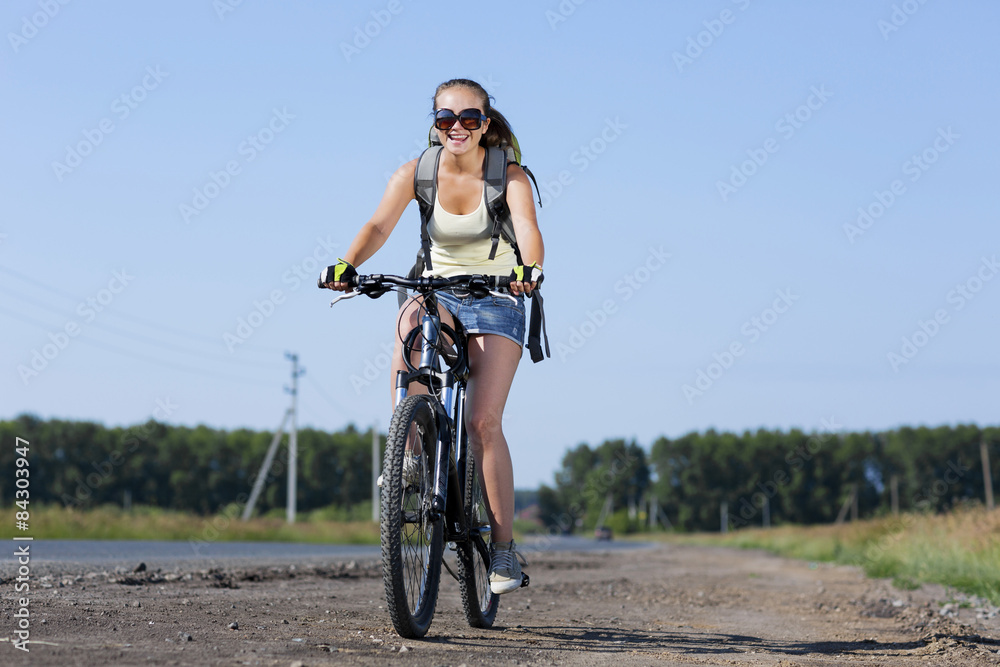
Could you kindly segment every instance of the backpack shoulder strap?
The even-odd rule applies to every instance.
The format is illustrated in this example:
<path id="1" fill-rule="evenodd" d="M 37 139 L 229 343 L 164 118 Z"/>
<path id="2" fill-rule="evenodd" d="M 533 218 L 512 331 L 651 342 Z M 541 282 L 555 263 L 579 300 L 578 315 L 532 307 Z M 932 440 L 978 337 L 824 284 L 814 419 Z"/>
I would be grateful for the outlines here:
<path id="1" fill-rule="evenodd" d="M 519 264 L 521 261 L 509 208 L 506 201 L 508 154 L 508 149 L 490 146 L 487 150 L 484 166 L 484 184 L 487 208 L 490 216 L 493 221 L 492 242 L 489 260 L 495 259 L 501 235 L 514 249 Z"/>
<path id="2" fill-rule="evenodd" d="M 421 216 L 421 244 L 425 266 L 428 270 L 432 269 L 430 254 L 430 240 L 428 230 L 429 221 L 433 211 L 436 198 L 437 182 L 437 174 L 442 146 L 439 144 L 428 147 L 419 157 L 414 174 L 414 190 Z"/>
<path id="3" fill-rule="evenodd" d="M 505 197 L 507 182 L 507 169 L 508 163 L 506 151 L 498 147 L 489 146 L 486 150 L 484 169 L 484 180 L 487 204 L 489 205 Z"/>

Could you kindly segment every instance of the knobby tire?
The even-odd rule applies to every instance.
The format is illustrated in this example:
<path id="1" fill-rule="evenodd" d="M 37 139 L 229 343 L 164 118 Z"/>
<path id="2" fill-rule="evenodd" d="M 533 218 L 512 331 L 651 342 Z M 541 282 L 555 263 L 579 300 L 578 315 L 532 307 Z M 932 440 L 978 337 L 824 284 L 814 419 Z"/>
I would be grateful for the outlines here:
<path id="1" fill-rule="evenodd" d="M 490 628 L 494 623 L 499 604 L 499 597 L 490 590 L 488 575 L 490 562 L 489 545 L 491 541 L 489 519 L 487 514 L 474 461 L 470 451 L 468 458 L 464 498 L 466 518 L 470 529 L 470 539 L 458 545 L 457 553 L 458 576 L 463 607 L 467 621 L 470 626 L 478 628 Z"/>
<path id="2" fill-rule="evenodd" d="M 381 491 L 381 519 L 380 523 L 383 576 L 387 605 L 394 628 L 401 637 L 418 638 L 425 636 L 433 618 L 438 593 L 443 552 L 443 520 L 429 521 L 427 512 L 433 491 L 434 454 L 437 444 L 434 409 L 428 396 L 416 395 L 405 398 L 395 409 L 390 425 L 383 466 L 383 481 Z M 403 466 L 408 437 L 415 441 L 413 449 L 419 449 L 419 475 L 414 484 L 404 481 Z"/>

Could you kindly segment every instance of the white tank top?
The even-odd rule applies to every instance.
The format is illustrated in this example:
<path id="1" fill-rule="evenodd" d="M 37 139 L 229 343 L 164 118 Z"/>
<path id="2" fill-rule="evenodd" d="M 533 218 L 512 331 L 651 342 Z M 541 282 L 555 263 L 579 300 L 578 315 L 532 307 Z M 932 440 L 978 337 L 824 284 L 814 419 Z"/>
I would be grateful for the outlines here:
<path id="1" fill-rule="evenodd" d="M 517 265 L 516 256 L 512 246 L 501 236 L 494 261 L 489 259 L 492 242 L 491 234 L 493 225 L 487 209 L 484 193 L 477 210 L 465 215 L 456 215 L 445 211 L 436 196 L 434 210 L 428 224 L 428 232 L 431 242 L 430 254 L 432 270 L 423 272 L 424 276 L 450 277 L 459 275 L 478 274 L 508 276 Z"/>

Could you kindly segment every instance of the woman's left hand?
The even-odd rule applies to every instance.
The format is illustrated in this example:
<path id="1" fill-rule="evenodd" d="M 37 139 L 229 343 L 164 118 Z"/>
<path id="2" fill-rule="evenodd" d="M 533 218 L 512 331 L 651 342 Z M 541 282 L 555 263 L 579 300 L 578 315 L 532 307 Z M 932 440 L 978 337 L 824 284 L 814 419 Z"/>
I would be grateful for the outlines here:
<path id="1" fill-rule="evenodd" d="M 516 296 L 523 294 L 530 295 L 537 285 L 542 279 L 542 267 L 535 263 L 528 266 L 521 265 L 514 268 L 510 277 L 510 291 Z"/>

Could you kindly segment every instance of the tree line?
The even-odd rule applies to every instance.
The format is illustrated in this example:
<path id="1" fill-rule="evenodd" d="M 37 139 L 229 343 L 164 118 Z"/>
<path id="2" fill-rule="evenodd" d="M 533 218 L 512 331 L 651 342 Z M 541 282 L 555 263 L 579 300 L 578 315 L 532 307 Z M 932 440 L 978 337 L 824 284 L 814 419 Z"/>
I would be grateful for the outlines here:
<path id="1" fill-rule="evenodd" d="M 691 433 L 675 439 L 659 437 L 648 451 L 633 441 L 609 440 L 593 448 L 585 443 L 567 452 L 552 486 L 544 485 L 539 491 L 539 518 L 549 529 L 565 532 L 592 528 L 608 505 L 606 525 L 623 532 L 645 529 L 653 513 L 656 525 L 686 531 L 721 529 L 723 503 L 728 509 L 726 529 L 763 525 L 766 516 L 770 523 L 816 524 L 834 522 L 852 503 L 859 518 L 876 516 L 897 510 L 943 512 L 962 502 L 982 502 L 985 492 L 980 443 L 988 444 L 992 480 L 1000 479 L 1000 429 L 967 425 L 908 428 L 879 432 L 818 432 L 757 430 L 740 434 L 715 432 Z"/>
<path id="2" fill-rule="evenodd" d="M 0 470 L 13 470 L 16 437 L 29 441 L 30 501 L 84 508 L 110 504 L 121 505 L 127 497 L 132 503 L 208 515 L 237 502 L 246 501 L 274 433 L 242 429 L 227 431 L 201 425 L 194 427 L 168 425 L 153 420 L 129 428 L 109 427 L 91 422 L 40 419 L 22 414 L 13 420 L 0 421 Z M 297 431 L 298 451 L 297 509 L 306 511 L 333 506 L 349 512 L 355 506 L 371 501 L 371 431 L 361 432 L 352 425 L 339 432 L 331 433 L 305 428 Z M 269 470 L 265 472 L 267 483 L 256 505 L 260 513 L 287 506 L 287 435 Z M 0 476 L 0 503 L 8 506 L 14 502 L 15 480 L 12 474 Z"/>
<path id="3" fill-rule="evenodd" d="M 594 447 L 584 443 L 567 451 L 551 485 L 542 485 L 537 494 L 538 520 L 550 530 L 566 532 L 592 529 L 603 513 L 607 524 L 619 533 L 644 529 L 652 524 L 684 531 L 720 530 L 720 506 L 728 506 L 728 529 L 762 524 L 766 515 L 772 523 L 832 523 L 853 497 L 860 518 L 891 512 L 894 497 L 899 511 L 945 511 L 959 503 L 983 500 L 985 491 L 979 443 L 989 443 L 991 479 L 1000 479 L 1000 427 L 956 426 L 901 428 L 882 432 L 793 431 L 692 432 L 675 439 L 660 437 L 647 448 L 634 441 L 608 440 Z M 0 421 L 0 470 L 14 470 L 15 437 L 30 441 L 30 497 L 33 502 L 85 508 L 125 502 L 208 515 L 247 498 L 274 433 L 167 425 L 154 420 L 126 428 L 79 421 L 45 420 L 22 414 L 13 420 Z M 359 431 L 352 425 L 334 434 L 306 428 L 298 431 L 297 506 L 301 512 L 337 507 L 341 516 L 367 516 L 371 490 L 371 431 Z M 285 508 L 287 490 L 287 441 L 267 472 L 267 483 L 256 508 L 260 514 Z M 15 500 L 15 476 L 0 476 L 0 504 L 10 506 Z"/>

